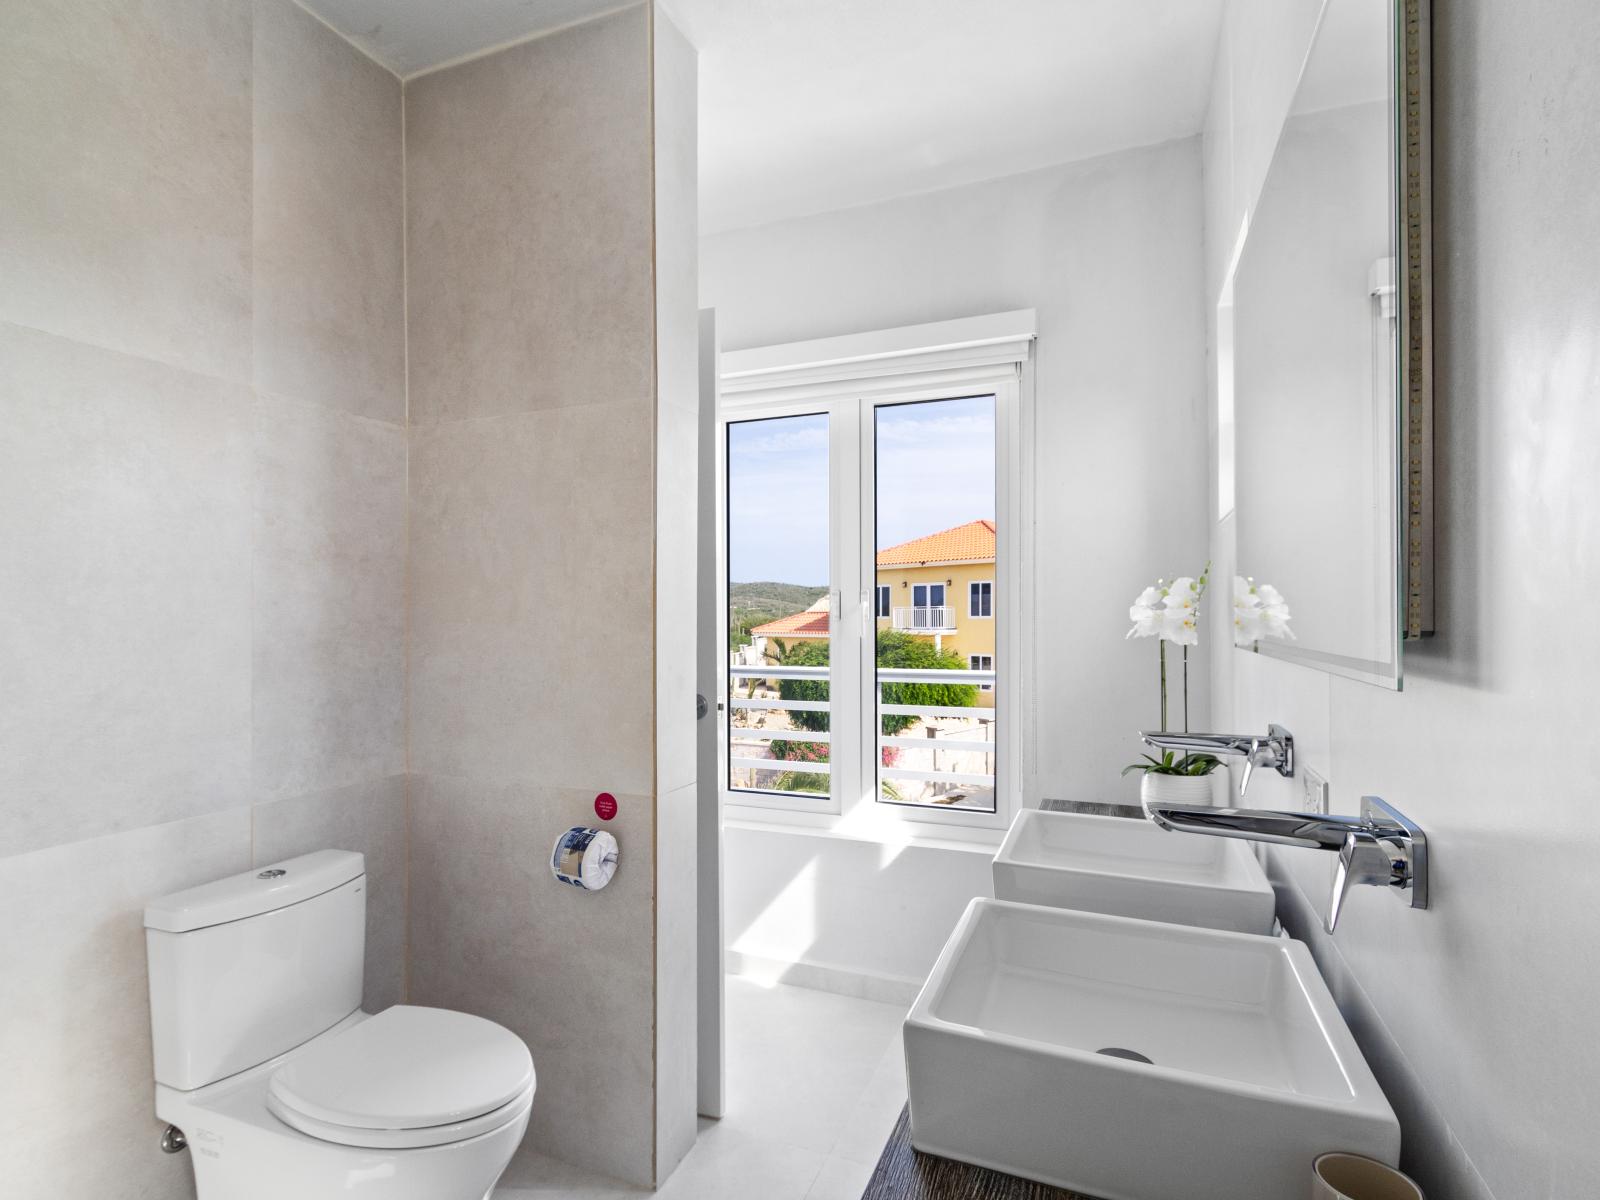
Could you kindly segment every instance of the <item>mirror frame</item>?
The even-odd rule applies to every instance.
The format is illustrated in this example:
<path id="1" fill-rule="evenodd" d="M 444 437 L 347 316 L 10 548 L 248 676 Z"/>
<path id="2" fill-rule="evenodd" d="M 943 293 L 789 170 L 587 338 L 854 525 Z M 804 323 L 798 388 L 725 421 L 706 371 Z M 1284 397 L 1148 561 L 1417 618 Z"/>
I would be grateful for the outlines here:
<path id="1" fill-rule="evenodd" d="M 1396 0 L 1398 179 L 1400 183 L 1400 218 L 1398 236 L 1405 268 L 1400 280 L 1401 345 L 1397 396 L 1403 411 L 1404 459 L 1401 468 L 1404 522 L 1402 642 L 1435 633 L 1434 577 L 1433 360 L 1431 151 L 1431 39 L 1430 0 Z"/>
<path id="2" fill-rule="evenodd" d="M 1433 432 L 1434 400 L 1432 278 L 1431 127 L 1431 0 L 1395 0 L 1391 39 L 1393 90 L 1391 117 L 1395 158 L 1390 203 L 1397 259 L 1404 268 L 1397 272 L 1398 351 L 1396 357 L 1396 513 L 1400 522 L 1395 535 L 1398 635 L 1392 677 L 1346 657 L 1299 646 L 1293 642 L 1265 639 L 1243 650 L 1398 690 L 1402 688 L 1404 643 L 1435 633 L 1434 576 L 1434 487 Z M 1314 38 L 1300 69 L 1302 79 L 1316 45 Z"/>

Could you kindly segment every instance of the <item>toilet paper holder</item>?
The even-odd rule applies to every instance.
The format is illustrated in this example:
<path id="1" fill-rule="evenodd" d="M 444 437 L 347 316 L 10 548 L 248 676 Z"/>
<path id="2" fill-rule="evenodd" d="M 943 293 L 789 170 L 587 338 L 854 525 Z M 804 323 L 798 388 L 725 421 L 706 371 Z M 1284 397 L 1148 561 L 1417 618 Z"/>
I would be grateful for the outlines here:
<path id="1" fill-rule="evenodd" d="M 585 891 L 600 891 L 611 882 L 620 861 L 620 848 L 616 837 L 608 831 L 575 825 L 559 835 L 552 850 L 551 871 L 558 881 Z"/>

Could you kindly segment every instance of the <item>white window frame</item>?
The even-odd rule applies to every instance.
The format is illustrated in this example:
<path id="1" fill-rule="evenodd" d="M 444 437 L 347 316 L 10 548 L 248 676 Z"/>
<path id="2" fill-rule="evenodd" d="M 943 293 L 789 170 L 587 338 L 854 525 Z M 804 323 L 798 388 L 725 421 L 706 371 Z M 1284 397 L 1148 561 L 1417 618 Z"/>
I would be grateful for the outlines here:
<path id="1" fill-rule="evenodd" d="M 993 670 L 994 655 L 968 653 L 969 669 L 986 671 Z M 980 691 L 989 692 L 993 691 L 993 684 L 980 684 Z"/>
<path id="2" fill-rule="evenodd" d="M 893 605 L 892 586 L 876 584 L 874 618 L 892 620 Z"/>
<path id="3" fill-rule="evenodd" d="M 968 619 L 987 620 L 993 619 L 994 605 L 994 580 L 970 580 L 968 584 Z M 984 614 L 974 611 L 975 588 L 986 585 L 989 589 L 990 613 Z"/>
<path id="4" fill-rule="evenodd" d="M 719 594 L 726 595 L 726 451 L 728 423 L 808 413 L 829 415 L 831 684 L 834 710 L 830 795 L 827 804 L 728 789 L 728 642 L 725 604 L 719 619 L 719 782 L 730 821 L 791 825 L 883 842 L 923 839 L 998 842 L 1016 813 L 1034 793 L 1031 756 L 1033 643 L 1030 608 L 1021 599 L 1033 590 L 1033 345 L 1037 323 L 1033 309 L 946 322 L 726 353 L 721 358 L 717 450 Z M 877 601 L 872 444 L 875 411 L 879 406 L 993 394 L 996 408 L 996 516 L 1000 535 L 990 611 L 998 620 L 994 660 L 1003 665 L 995 681 L 996 746 L 996 810 L 992 813 L 878 802 L 876 748 L 869 715 L 876 712 L 875 642 Z M 855 712 L 836 703 L 845 696 L 856 696 Z M 861 653 L 840 653 L 852 639 Z M 1009 600 L 997 613 L 995 592 Z M 861 522 L 852 538 L 844 522 Z"/>

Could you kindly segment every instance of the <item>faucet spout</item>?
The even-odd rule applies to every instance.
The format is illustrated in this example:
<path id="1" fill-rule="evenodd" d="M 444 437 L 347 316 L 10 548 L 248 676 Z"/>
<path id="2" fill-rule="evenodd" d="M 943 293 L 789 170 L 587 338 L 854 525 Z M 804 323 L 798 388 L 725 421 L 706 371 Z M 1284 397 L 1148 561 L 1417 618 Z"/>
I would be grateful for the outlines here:
<path id="1" fill-rule="evenodd" d="M 1428 908 L 1428 859 L 1426 834 L 1409 819 L 1377 796 L 1363 797 L 1360 817 L 1335 814 L 1322 815 L 1293 811 L 1195 807 L 1148 802 L 1143 806 L 1149 819 L 1167 831 L 1236 838 L 1339 853 L 1340 860 L 1325 927 L 1332 934 L 1342 911 L 1350 888 L 1356 884 L 1382 885 L 1409 896 L 1411 908 Z"/>
<path id="2" fill-rule="evenodd" d="M 1145 813 L 1155 824 L 1169 831 L 1204 834 L 1322 850 L 1340 850 L 1349 832 L 1366 827 L 1361 818 L 1339 815 L 1319 816 L 1302 812 L 1248 809 L 1191 807 L 1145 802 Z"/>

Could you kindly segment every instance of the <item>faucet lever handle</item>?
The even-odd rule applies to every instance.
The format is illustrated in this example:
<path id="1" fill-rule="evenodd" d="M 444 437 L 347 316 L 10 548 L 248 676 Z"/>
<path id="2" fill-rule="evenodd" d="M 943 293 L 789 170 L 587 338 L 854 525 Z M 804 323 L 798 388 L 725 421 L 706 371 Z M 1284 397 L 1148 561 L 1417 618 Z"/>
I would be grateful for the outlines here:
<path id="1" fill-rule="evenodd" d="M 1382 836 L 1363 829 L 1347 832 L 1339 854 L 1328 915 L 1325 926 L 1328 933 L 1333 933 L 1350 887 L 1356 884 L 1377 884 L 1403 888 L 1410 882 L 1409 866 L 1403 850 Z"/>
<path id="2" fill-rule="evenodd" d="M 1330 935 L 1334 932 L 1348 892 L 1353 882 L 1350 869 L 1359 834 L 1352 832 L 1347 834 L 1339 853 L 1325 928 Z"/>
<path id="3" fill-rule="evenodd" d="M 1248 787 L 1254 771 L 1259 764 L 1262 746 L 1260 736 L 1255 736 L 1250 739 L 1247 751 L 1244 755 L 1244 769 L 1241 777 L 1240 794 L 1242 798 Z"/>

